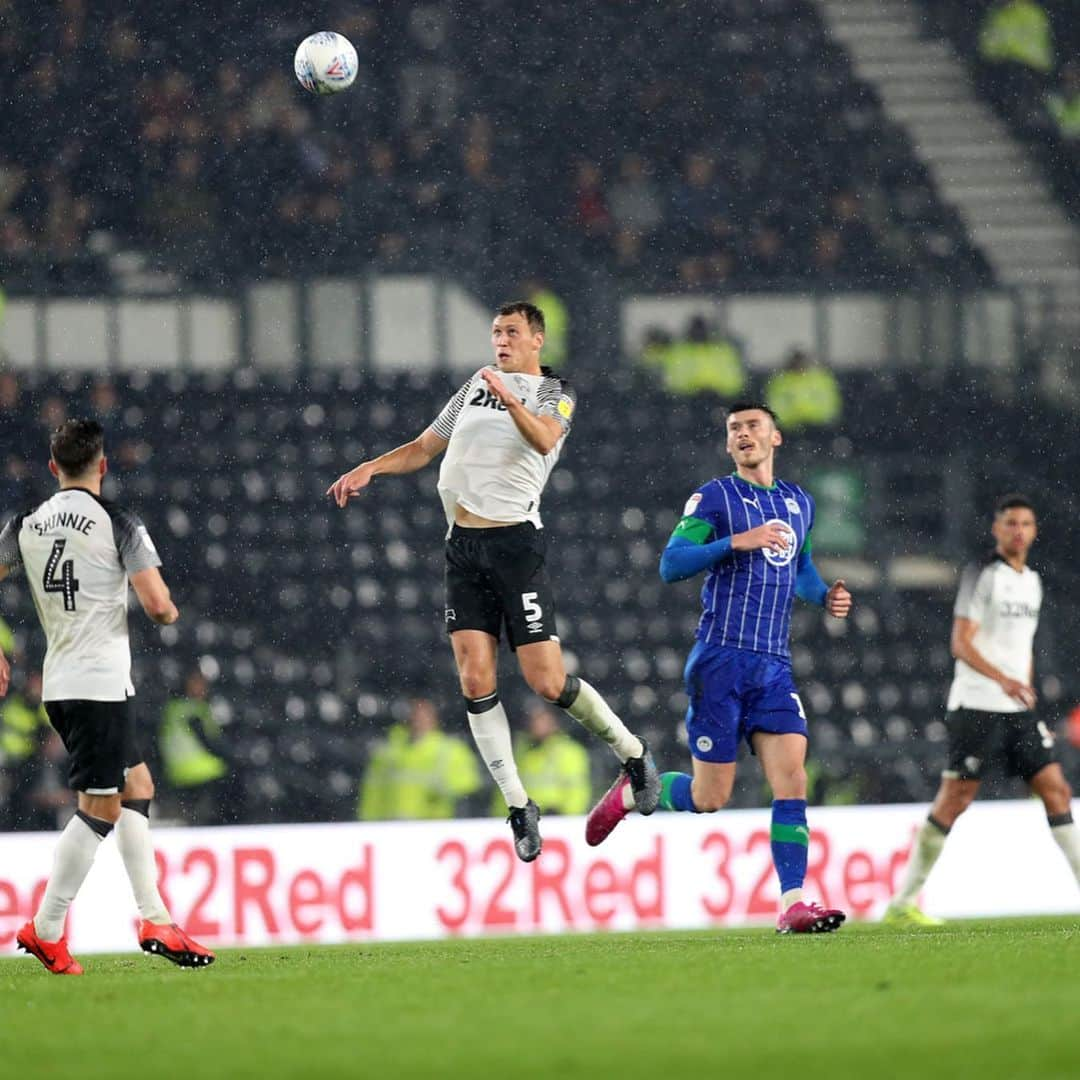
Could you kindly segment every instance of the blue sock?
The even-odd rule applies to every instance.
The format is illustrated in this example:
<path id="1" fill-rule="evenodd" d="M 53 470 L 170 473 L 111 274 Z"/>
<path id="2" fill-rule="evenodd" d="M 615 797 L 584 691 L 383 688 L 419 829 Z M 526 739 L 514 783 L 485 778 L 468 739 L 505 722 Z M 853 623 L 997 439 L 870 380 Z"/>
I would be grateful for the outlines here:
<path id="1" fill-rule="evenodd" d="M 660 807 L 665 810 L 691 812 L 695 813 L 699 812 L 693 801 L 691 790 L 692 778 L 687 774 L 672 772 L 666 772 L 661 775 L 661 786 Z"/>
<path id="2" fill-rule="evenodd" d="M 771 838 L 771 850 L 774 863 L 779 879 L 782 894 L 802 887 L 807 870 L 809 833 L 806 816 L 806 801 L 797 799 L 777 799 L 772 803 Z"/>

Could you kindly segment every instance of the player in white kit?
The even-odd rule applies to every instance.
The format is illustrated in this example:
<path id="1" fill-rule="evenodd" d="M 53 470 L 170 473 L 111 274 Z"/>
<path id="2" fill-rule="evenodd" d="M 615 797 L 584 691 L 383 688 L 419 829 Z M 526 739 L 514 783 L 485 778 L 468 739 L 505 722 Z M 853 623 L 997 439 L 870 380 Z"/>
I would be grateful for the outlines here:
<path id="1" fill-rule="evenodd" d="M 915 839 L 904 880 L 885 913 L 884 921 L 895 925 L 922 926 L 941 923 L 918 908 L 916 898 L 943 849 L 947 835 L 958 817 L 973 802 L 988 766 L 1001 763 L 1008 774 L 1022 778 L 1043 802 L 1051 832 L 1080 884 L 1080 836 L 1071 814 L 1071 791 L 1054 754 L 1054 735 L 1035 710 L 1033 643 L 1043 596 L 1040 576 L 1026 564 L 1038 531 L 1034 506 L 1021 495 L 1007 495 L 997 501 L 992 528 L 996 546 L 989 560 L 965 569 L 955 603 L 951 645 L 957 665 L 947 704 L 948 762 L 931 811 Z"/>
<path id="2" fill-rule="evenodd" d="M 378 475 L 416 472 L 445 451 L 437 485 L 447 518 L 445 616 L 473 737 L 489 771 L 506 800 L 518 858 L 528 862 L 540 855 L 539 812 L 521 783 L 513 756 L 509 724 L 496 688 L 497 648 L 503 626 L 529 687 L 562 709 L 612 747 L 628 776 L 638 812 L 652 813 L 659 798 L 659 778 L 651 755 L 588 682 L 566 674 L 555 629 L 554 602 L 545 571 L 546 539 L 539 512 L 541 493 L 562 449 L 576 406 L 576 395 L 568 383 L 539 363 L 545 328 L 542 311 L 530 303 L 516 302 L 500 307 L 491 327 L 494 363 L 478 370 L 451 399 L 428 429 L 415 439 L 342 475 L 327 491 L 342 508 Z"/>
<path id="3" fill-rule="evenodd" d="M 70 757 L 69 784 L 78 794 L 78 809 L 59 837 L 49 880 L 36 915 L 17 932 L 17 943 L 55 974 L 82 975 L 82 966 L 70 955 L 65 930 L 67 911 L 90 869 L 100 843 L 113 831 L 139 910 L 138 939 L 142 949 L 186 967 L 206 966 L 215 956 L 175 925 L 158 891 L 156 862 L 149 832 L 149 809 L 155 786 L 138 746 L 127 622 L 128 580 L 147 615 L 156 623 L 170 625 L 180 616 L 160 573 L 161 562 L 145 527 L 135 515 L 100 498 L 106 467 L 101 426 L 93 420 L 68 420 L 50 437 L 50 470 L 59 482 L 59 491 L 39 506 L 14 518 L 0 532 L 0 581 L 18 566 L 24 569 L 47 641 L 43 673 L 43 699 L 50 722 L 62 738 Z M 6 659 L 0 653 L 0 696 L 6 694 L 10 673 Z"/>

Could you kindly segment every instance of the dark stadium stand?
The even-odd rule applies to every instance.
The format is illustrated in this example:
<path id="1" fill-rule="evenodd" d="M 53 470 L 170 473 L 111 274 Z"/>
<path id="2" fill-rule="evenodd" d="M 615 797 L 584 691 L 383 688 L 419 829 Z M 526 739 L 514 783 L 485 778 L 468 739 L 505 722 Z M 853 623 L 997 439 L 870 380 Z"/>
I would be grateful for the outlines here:
<path id="1" fill-rule="evenodd" d="M 425 692 L 441 703 L 449 728 L 462 730 L 456 679 L 441 624 L 443 518 L 434 489 L 435 471 L 381 481 L 345 513 L 333 509 L 322 492 L 346 466 L 402 442 L 430 422 L 456 384 L 449 376 L 351 375 L 282 386 L 244 369 L 231 376 L 153 375 L 117 380 L 114 394 L 79 378 L 51 376 L 24 384 L 19 415 L 32 419 L 9 445 L 0 509 L 4 516 L 50 489 L 43 429 L 33 419 L 51 398 L 63 399 L 75 415 L 114 398 L 119 404 L 107 415 L 112 496 L 142 513 L 155 539 L 184 616 L 175 627 L 158 628 L 133 615 L 136 674 L 143 716 L 150 726 L 194 664 L 212 678 L 212 697 L 230 720 L 225 733 L 244 775 L 250 821 L 349 818 L 367 749 L 403 698 Z M 651 738 L 663 766 L 677 767 L 683 760 L 681 668 L 698 618 L 697 585 L 663 586 L 656 561 L 686 495 L 711 474 L 728 469 L 711 432 L 720 413 L 708 398 L 672 399 L 632 369 L 583 386 L 581 415 L 544 498 L 564 648 L 632 724 Z M 931 796 L 940 764 L 943 701 L 952 670 L 947 645 L 952 588 L 903 587 L 885 582 L 859 589 L 851 622 L 840 623 L 798 604 L 793 622 L 793 664 L 811 718 L 818 799 L 890 801 Z M 884 381 L 876 397 L 856 380 L 847 391 L 864 395 L 846 435 L 863 449 L 853 460 L 870 490 L 875 472 L 886 469 L 889 490 L 928 447 L 940 470 L 965 469 L 972 480 L 970 500 L 932 516 L 895 497 L 891 526 L 868 540 L 867 561 L 881 569 L 895 553 L 938 553 L 948 542 L 945 518 L 962 515 L 969 552 L 981 549 L 985 506 L 1004 489 L 1040 479 L 1038 454 L 1025 465 L 974 425 L 942 441 L 943 418 L 981 411 L 976 389 L 960 408 L 954 396 L 923 392 L 923 405 L 902 428 L 879 422 L 911 394 Z M 28 591 L 18 577 L 0 585 L 0 607 L 24 639 L 31 659 L 43 649 Z M 842 449 L 795 442 L 781 457 L 781 474 L 799 479 L 813 462 L 844 459 Z M 1068 501 L 1056 505 L 1037 564 L 1058 570 Z M 1070 644 L 1061 637 L 1040 671 L 1069 672 Z M 505 685 L 513 716 L 521 716 L 525 687 L 509 665 Z M 748 777 L 736 796 L 743 804 L 759 802 L 760 785 Z M 612 759 L 594 746 L 597 782 L 611 774 Z M 34 462 L 28 475 L 19 476 L 18 461 Z M 1048 630 L 1063 616 L 1050 607 Z"/>
<path id="2" fill-rule="evenodd" d="M 1043 0 L 1037 5 L 1046 15 L 1050 29 L 1051 54 L 1049 71 L 1039 71 L 1017 63 L 988 60 L 980 51 L 980 34 L 995 4 L 988 0 L 922 0 L 928 31 L 948 37 L 975 73 L 978 88 L 1027 144 L 1041 162 L 1063 205 L 1075 216 L 1080 212 L 1080 136 L 1075 118 L 1080 107 L 1080 23 L 1072 0 Z M 1073 118 L 1068 129 L 1055 118 L 1055 101 L 1071 107 Z"/>
<path id="3" fill-rule="evenodd" d="M 378 3 L 342 10 L 335 24 L 359 49 L 362 71 L 346 100 L 308 99 L 291 78 L 291 51 L 306 31 L 308 14 L 294 5 L 241 1 L 205 20 L 193 14 L 180 31 L 174 14 L 117 5 L 6 3 L 0 39 L 0 96 L 10 103 L 0 161 L 0 278 L 57 289 L 105 287 L 135 267 L 221 288 L 258 275 L 440 265 L 491 287 L 539 268 L 547 276 L 615 271 L 640 287 L 766 287 L 813 279 L 819 286 L 863 288 L 947 279 L 954 287 L 988 281 L 991 273 L 898 129 L 887 121 L 873 91 L 855 78 L 845 52 L 829 39 L 810 0 L 686 0 L 674 20 L 666 6 L 647 0 L 573 8 L 531 3 Z M 693 57 L 695 79 L 682 77 L 687 56 Z"/>

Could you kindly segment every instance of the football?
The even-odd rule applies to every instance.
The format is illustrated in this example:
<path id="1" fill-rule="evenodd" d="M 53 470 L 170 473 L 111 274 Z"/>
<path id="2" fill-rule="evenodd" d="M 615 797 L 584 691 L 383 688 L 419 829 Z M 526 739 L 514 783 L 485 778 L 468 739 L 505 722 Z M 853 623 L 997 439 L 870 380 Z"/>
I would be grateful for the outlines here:
<path id="1" fill-rule="evenodd" d="M 358 60 L 355 48 L 343 35 L 330 31 L 322 31 L 308 36 L 299 44 L 294 57 L 294 70 L 298 80 L 305 90 L 314 94 L 323 95 L 338 93 L 350 87 L 357 76 Z"/>

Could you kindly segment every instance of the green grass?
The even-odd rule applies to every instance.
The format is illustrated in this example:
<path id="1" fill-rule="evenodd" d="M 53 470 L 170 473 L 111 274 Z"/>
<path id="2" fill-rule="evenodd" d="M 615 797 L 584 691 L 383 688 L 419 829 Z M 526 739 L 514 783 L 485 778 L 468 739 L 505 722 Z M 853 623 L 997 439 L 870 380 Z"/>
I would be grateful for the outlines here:
<path id="1" fill-rule="evenodd" d="M 961 923 L 914 933 L 851 925 L 835 935 L 790 939 L 764 930 L 505 939 L 393 945 L 224 951 L 211 969 L 188 972 L 147 956 L 85 957 L 85 978 L 49 977 L 35 961 L 0 960 L 0 1075 L 13 1078 L 222 1077 L 523 1077 L 712 1078 L 981 1077 L 1074 1077 L 1080 1073 L 1080 921 L 1034 919 Z"/>

